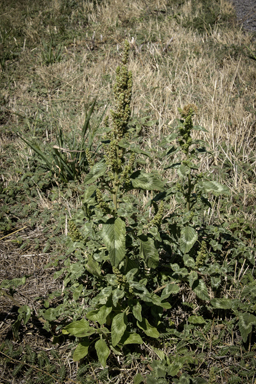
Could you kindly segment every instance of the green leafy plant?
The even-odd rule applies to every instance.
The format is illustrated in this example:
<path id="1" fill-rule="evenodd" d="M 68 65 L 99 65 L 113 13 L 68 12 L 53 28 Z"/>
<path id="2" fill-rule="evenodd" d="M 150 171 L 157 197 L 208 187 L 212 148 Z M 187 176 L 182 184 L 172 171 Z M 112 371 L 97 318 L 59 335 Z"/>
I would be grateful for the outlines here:
<path id="1" fill-rule="evenodd" d="M 205 212 L 224 194 L 229 194 L 229 189 L 200 171 L 201 156 L 207 152 L 203 142 L 193 138 L 193 132 L 205 130 L 192 124 L 196 108 L 193 104 L 180 109 L 181 119 L 162 143 L 166 162 L 166 171 L 174 170 L 177 179 L 170 186 L 157 171 L 147 172 L 143 169 L 144 157 L 150 155 L 138 146 L 138 132 L 129 125 L 132 88 L 132 75 L 127 69 L 129 45 L 126 41 L 121 65 L 116 72 L 116 83 L 114 87 L 115 108 L 104 121 L 101 157 L 96 163 L 90 165 L 90 170 L 84 179 L 85 190 L 82 209 L 69 221 L 69 232 L 68 257 L 63 268 L 55 276 L 65 275 L 64 284 L 65 290 L 63 302 L 52 308 L 48 299 L 40 313 L 47 321 L 49 329 L 57 329 L 56 342 L 64 335 L 75 337 L 78 342 L 72 359 L 79 361 L 95 350 L 100 363 L 105 368 L 110 358 L 137 349 L 136 345 L 148 343 L 157 349 L 156 355 L 162 360 L 153 363 L 153 374 L 147 378 L 149 383 L 157 378 L 174 377 L 189 364 L 197 364 L 197 360 L 187 358 L 189 351 L 183 345 L 194 345 L 195 341 L 191 336 L 191 331 L 199 334 L 202 327 L 209 328 L 210 321 L 199 312 L 187 313 L 188 324 L 178 330 L 173 327 L 170 310 L 182 288 L 194 295 L 195 303 L 213 316 L 217 307 L 222 308 L 226 299 L 219 300 L 234 281 L 229 276 L 242 251 L 248 262 L 253 264 L 253 257 L 250 250 L 221 223 L 205 222 Z M 255 316 L 239 313 L 241 319 L 239 325 L 244 341 L 252 330 Z M 168 357 L 160 348 L 164 343 L 168 349 L 168 338 L 171 334 L 181 344 L 177 356 Z M 166 209 L 174 198 L 178 207 L 170 214 Z M 145 192 L 150 192 L 154 195 L 145 204 L 141 204 Z M 190 377 L 185 373 L 177 382 L 189 382 Z M 200 378 L 193 378 L 195 383 L 200 382 Z M 74 298 L 71 305 L 70 295 Z M 77 304 L 83 300 L 83 306 Z M 71 315 L 74 321 L 69 321 Z"/>
<path id="2" fill-rule="evenodd" d="M 47 42 L 43 41 L 42 58 L 43 62 L 48 66 L 61 61 L 62 59 L 62 53 L 63 49 L 62 45 L 55 46 L 53 39 L 51 39 L 50 42 L 46 43 Z"/>

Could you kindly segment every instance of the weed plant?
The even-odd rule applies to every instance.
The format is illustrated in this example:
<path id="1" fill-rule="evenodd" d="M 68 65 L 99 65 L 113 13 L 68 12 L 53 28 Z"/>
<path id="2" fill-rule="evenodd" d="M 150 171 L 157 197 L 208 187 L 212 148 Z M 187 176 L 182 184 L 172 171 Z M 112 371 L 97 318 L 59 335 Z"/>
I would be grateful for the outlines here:
<path id="1" fill-rule="evenodd" d="M 144 171 L 142 157 L 151 155 L 137 145 L 138 135 L 129 126 L 132 85 L 132 75 L 127 69 L 129 45 L 126 41 L 121 65 L 117 69 L 114 89 L 115 108 L 105 120 L 104 129 L 105 135 L 102 139 L 102 159 L 96 162 L 90 161 L 90 171 L 85 177 L 83 183 L 85 189 L 82 211 L 69 222 L 69 255 L 64 266 L 55 276 L 59 277 L 64 274 L 64 302 L 55 308 L 51 307 L 48 299 L 45 304 L 46 309 L 40 312 L 48 324 L 48 329 L 58 329 L 59 335 L 55 336 L 55 342 L 62 340 L 61 334 L 75 337 L 78 342 L 73 354 L 74 361 L 79 361 L 96 352 L 99 363 L 105 368 L 117 361 L 117 357 L 142 350 L 143 345 L 149 345 L 157 358 L 151 364 L 152 372 L 146 379 L 148 384 L 160 378 L 163 383 L 178 375 L 178 382 L 204 382 L 192 373 L 196 366 L 203 363 L 193 353 L 203 344 L 200 335 L 207 334 L 216 322 L 232 330 L 238 327 L 244 343 L 249 339 L 249 351 L 251 347 L 252 328 L 256 323 L 250 294 L 256 286 L 252 274 L 246 275 L 251 281 L 239 298 L 229 296 L 230 289 L 239 285 L 233 269 L 240 270 L 239 279 L 243 269 L 254 265 L 253 250 L 230 231 L 223 222 L 208 219 L 211 207 L 222 194 L 229 194 L 228 189 L 199 170 L 201 158 L 207 152 L 204 141 L 193 139 L 193 132 L 206 130 L 193 124 L 193 117 L 198 108 L 189 104 L 180 110 L 181 118 L 177 125 L 165 139 L 161 146 L 164 151 L 161 155 L 165 169 L 174 169 L 178 180 L 170 185 L 156 170 L 150 173 Z M 185 311 L 182 323 L 177 325 L 172 320 L 172 312 L 180 295 L 194 298 L 183 300 L 182 306 L 191 309 Z M 211 353 L 215 344 L 212 335 L 203 347 Z M 178 206 L 173 212 L 167 211 L 173 198 Z M 145 206 L 141 204 L 145 193 L 152 194 Z M 135 384 L 144 379 L 140 372 L 134 379 Z M 175 354 L 169 351 L 177 343 Z M 71 316 L 74 321 L 68 321 Z M 225 316 L 220 315 L 224 310 Z"/>

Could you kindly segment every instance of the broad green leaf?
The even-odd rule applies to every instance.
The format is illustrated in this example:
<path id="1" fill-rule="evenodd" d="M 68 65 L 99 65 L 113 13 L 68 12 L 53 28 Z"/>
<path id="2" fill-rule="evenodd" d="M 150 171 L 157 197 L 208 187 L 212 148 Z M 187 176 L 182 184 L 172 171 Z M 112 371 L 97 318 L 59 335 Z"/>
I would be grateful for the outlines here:
<path id="1" fill-rule="evenodd" d="M 88 336 L 88 333 L 91 334 L 95 332 L 93 328 L 90 327 L 89 322 L 84 319 L 81 320 L 72 322 L 70 324 L 63 328 L 62 332 L 63 334 L 67 334 L 67 333 L 77 337 L 84 337 Z"/>
<path id="2" fill-rule="evenodd" d="M 22 305 L 24 306 L 20 307 L 18 311 L 22 318 L 24 322 L 24 324 L 28 324 L 27 323 L 31 316 L 31 309 L 26 305 Z"/>
<path id="3" fill-rule="evenodd" d="M 108 284 L 109 285 L 113 286 L 114 287 L 118 286 L 119 285 L 116 275 L 112 274 L 107 274 L 105 277 Z"/>
<path id="4" fill-rule="evenodd" d="M 156 348 L 152 346 L 152 347 L 154 351 L 160 359 L 160 360 L 164 360 L 166 355 L 165 354 L 163 350 Z"/>
<path id="5" fill-rule="evenodd" d="M 138 271 L 138 268 L 133 268 L 125 275 L 128 283 L 133 282 L 134 278 Z"/>
<path id="6" fill-rule="evenodd" d="M 115 307 L 117 306 L 119 300 L 123 298 L 125 295 L 125 291 L 122 290 L 118 288 L 116 289 L 112 292 L 112 300 Z"/>
<path id="7" fill-rule="evenodd" d="M 104 369 L 106 366 L 106 362 L 108 357 L 110 353 L 110 350 L 107 345 L 105 341 L 106 340 L 100 339 L 95 343 L 95 347 L 98 358 L 98 359 L 100 363 L 103 367 Z"/>
<path id="8" fill-rule="evenodd" d="M 181 164 L 177 171 L 179 176 L 183 178 L 187 176 L 191 171 L 189 167 L 184 165 L 185 164 Z"/>
<path id="9" fill-rule="evenodd" d="M 185 373 L 181 375 L 178 382 L 180 384 L 190 384 L 191 382 L 190 378 L 191 379 L 192 379 L 191 376 L 190 376 L 186 373 Z"/>
<path id="10" fill-rule="evenodd" d="M 209 382 L 204 379 L 199 377 L 195 377 L 194 379 L 193 377 L 193 384 L 209 384 L 207 383 Z"/>
<path id="11" fill-rule="evenodd" d="M 171 283 L 167 284 L 166 286 L 163 290 L 161 296 L 161 300 L 165 300 L 166 299 L 172 294 L 176 294 L 178 293 L 180 289 L 179 285 Z"/>
<path id="12" fill-rule="evenodd" d="M 59 315 L 59 311 L 58 307 L 56 308 L 50 308 L 45 311 L 43 316 L 44 318 L 45 319 L 51 322 L 52 321 L 56 320 L 56 319 Z"/>
<path id="13" fill-rule="evenodd" d="M 154 374 L 153 374 L 157 379 L 157 383 L 162 384 L 166 384 L 168 383 L 165 379 L 167 372 L 166 365 L 165 361 L 157 360 L 153 360 L 150 365 L 153 369 Z M 147 384 L 148 384 L 148 380 L 147 379 Z"/>
<path id="14" fill-rule="evenodd" d="M 122 339 L 123 345 L 134 344 L 143 344 L 143 341 L 140 335 L 136 333 L 130 333 L 130 334 L 127 332 L 124 333 L 125 341 L 123 337 Z"/>
<path id="15" fill-rule="evenodd" d="M 206 323 L 203 317 L 201 316 L 197 316 L 193 315 L 188 318 L 188 322 L 192 324 L 204 324 Z"/>
<path id="16" fill-rule="evenodd" d="M 112 287 L 110 286 L 108 286 L 104 288 L 100 291 L 100 293 L 95 297 L 95 301 L 99 304 L 103 305 L 107 303 L 108 300 L 112 293 Z"/>
<path id="17" fill-rule="evenodd" d="M 208 130 L 201 126 L 195 126 L 194 124 L 193 129 L 194 130 L 206 132 L 208 133 Z"/>
<path id="18" fill-rule="evenodd" d="M 195 229 L 189 226 L 187 226 L 181 230 L 180 245 L 181 251 L 184 253 L 188 253 L 194 245 L 196 242 L 198 238 L 198 235 Z"/>
<path id="19" fill-rule="evenodd" d="M 72 286 L 73 300 L 76 301 L 79 299 L 79 298 L 83 289 L 83 285 L 81 283 L 77 288 L 77 284 L 75 284 Z"/>
<path id="20" fill-rule="evenodd" d="M 91 185 L 87 187 L 83 197 L 83 203 L 90 204 L 93 202 L 94 198 L 92 198 L 92 196 L 97 188 L 95 185 Z"/>
<path id="21" fill-rule="evenodd" d="M 197 272 L 193 271 L 191 271 L 188 277 L 189 284 L 192 289 L 192 287 L 194 282 L 198 279 L 198 275 Z"/>
<path id="22" fill-rule="evenodd" d="M 106 164 L 102 162 L 98 162 L 92 167 L 90 171 L 86 176 L 84 180 L 84 184 L 93 183 L 101 176 L 105 174 L 107 167 L 107 165 Z"/>
<path id="23" fill-rule="evenodd" d="M 170 309 L 171 307 L 170 303 L 166 302 L 162 302 L 160 306 L 165 309 Z"/>
<path id="24" fill-rule="evenodd" d="M 73 359 L 75 362 L 80 360 L 85 357 L 88 353 L 89 344 L 89 339 L 86 339 L 78 344 L 75 350 L 73 355 Z"/>
<path id="25" fill-rule="evenodd" d="M 101 276 L 101 269 L 99 263 L 95 260 L 94 260 L 93 256 L 89 254 L 88 257 L 88 261 L 86 265 L 85 266 L 87 271 L 93 275 L 99 277 Z"/>
<path id="26" fill-rule="evenodd" d="M 139 373 L 135 375 L 133 380 L 133 384 L 139 384 L 143 382 L 144 382 L 144 377 Z"/>
<path id="27" fill-rule="evenodd" d="M 180 268 L 178 264 L 176 262 L 175 264 L 171 264 L 171 267 L 173 271 L 182 277 L 184 277 L 188 275 L 188 270 L 185 268 Z"/>
<path id="28" fill-rule="evenodd" d="M 185 254 L 183 258 L 184 262 L 184 265 L 189 268 L 194 268 L 195 266 L 195 262 L 193 258 L 186 254 L 186 256 Z"/>
<path id="29" fill-rule="evenodd" d="M 119 218 L 116 219 L 112 218 L 107 221 L 107 223 L 103 225 L 102 232 L 102 237 L 105 244 L 109 252 L 109 256 L 110 260 L 112 266 L 118 266 L 125 256 L 126 249 L 125 245 L 126 235 L 126 229 L 124 221 Z"/>
<path id="30" fill-rule="evenodd" d="M 202 185 L 206 193 L 210 193 L 209 192 L 213 193 L 217 195 L 222 194 L 229 194 L 229 188 L 221 184 L 216 181 L 204 181 L 203 180 Z"/>
<path id="31" fill-rule="evenodd" d="M 251 333 L 253 324 L 255 327 L 256 323 L 256 318 L 254 315 L 247 313 L 239 313 L 239 329 L 244 343 L 245 341 L 246 343 L 248 335 Z"/>
<path id="32" fill-rule="evenodd" d="M 0 288 L 4 288 L 6 289 L 14 287 L 17 287 L 21 285 L 24 285 L 26 281 L 26 277 L 25 276 L 21 278 L 15 278 L 11 280 L 3 280 L 1 283 Z"/>
<path id="33" fill-rule="evenodd" d="M 151 326 L 147 319 L 145 319 L 143 318 L 142 322 L 137 322 L 138 327 L 143 330 L 146 335 L 153 338 L 159 338 L 159 333 L 157 329 L 155 327 Z"/>
<path id="34" fill-rule="evenodd" d="M 231 309 L 232 307 L 232 301 L 231 299 L 223 298 L 215 298 L 211 300 L 211 304 L 214 308 L 221 309 Z"/>
<path id="35" fill-rule="evenodd" d="M 131 176 L 131 180 L 133 187 L 133 188 L 138 189 L 148 190 L 163 191 L 164 189 L 164 183 L 159 177 L 159 176 L 153 173 L 151 174 L 149 173 L 145 173 L 141 171 L 135 171 Z"/>
<path id="36" fill-rule="evenodd" d="M 201 278 L 193 289 L 192 287 L 193 290 L 196 294 L 201 300 L 210 300 L 210 297 L 209 297 L 207 288 L 205 283 Z"/>
<path id="37" fill-rule="evenodd" d="M 127 326 L 127 322 L 125 313 L 119 313 L 114 317 L 112 322 L 111 329 L 112 344 L 114 347 L 118 344 L 122 337 L 125 331 Z"/>
<path id="38" fill-rule="evenodd" d="M 139 236 L 140 240 L 140 252 L 142 257 L 145 261 L 148 267 L 151 268 L 155 268 L 158 266 L 159 260 L 159 255 L 157 249 L 155 248 L 155 244 L 153 239 L 144 235 L 140 235 L 142 236 Z"/>
<path id="39" fill-rule="evenodd" d="M 86 315 L 87 319 L 93 321 L 97 322 L 101 325 L 105 324 L 107 320 L 107 316 L 111 313 L 112 309 L 112 307 L 108 307 L 104 305 L 99 309 L 97 310 L 89 311 Z"/>
<path id="40" fill-rule="evenodd" d="M 221 278 L 219 277 L 211 277 L 211 287 L 215 289 L 216 289 L 220 286 L 221 282 Z"/>
<path id="41" fill-rule="evenodd" d="M 140 303 L 138 301 L 134 307 L 133 305 L 132 311 L 134 316 L 137 320 L 141 322 L 142 321 L 142 317 L 141 313 L 142 307 Z"/>
<path id="42" fill-rule="evenodd" d="M 168 366 L 168 374 L 172 376 L 176 376 L 183 367 L 183 363 L 179 362 L 174 362 Z"/>

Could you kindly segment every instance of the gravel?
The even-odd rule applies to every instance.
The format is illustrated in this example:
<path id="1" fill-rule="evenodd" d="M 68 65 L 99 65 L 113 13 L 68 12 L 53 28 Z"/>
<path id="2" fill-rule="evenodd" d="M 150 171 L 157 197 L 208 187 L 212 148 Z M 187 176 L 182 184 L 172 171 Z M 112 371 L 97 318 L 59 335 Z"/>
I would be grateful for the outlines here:
<path id="1" fill-rule="evenodd" d="M 233 5 L 234 5 L 236 12 L 238 21 L 242 23 L 245 30 L 256 32 L 256 0 L 230 0 Z"/>

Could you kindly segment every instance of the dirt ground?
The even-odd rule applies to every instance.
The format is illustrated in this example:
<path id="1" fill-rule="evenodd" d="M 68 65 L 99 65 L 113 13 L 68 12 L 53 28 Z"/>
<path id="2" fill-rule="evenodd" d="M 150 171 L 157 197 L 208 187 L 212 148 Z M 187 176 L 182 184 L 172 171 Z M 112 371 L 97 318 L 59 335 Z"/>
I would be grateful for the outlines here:
<path id="1" fill-rule="evenodd" d="M 237 17 L 239 22 L 243 24 L 243 27 L 247 30 L 254 31 L 252 32 L 256 31 L 256 1 L 254 0 L 230 0 L 231 2 L 234 6 L 236 10 Z"/>

